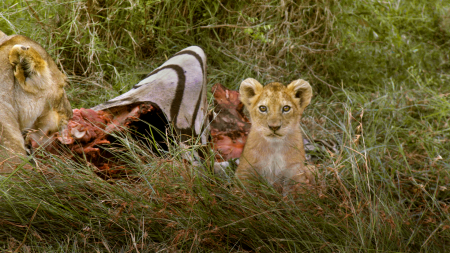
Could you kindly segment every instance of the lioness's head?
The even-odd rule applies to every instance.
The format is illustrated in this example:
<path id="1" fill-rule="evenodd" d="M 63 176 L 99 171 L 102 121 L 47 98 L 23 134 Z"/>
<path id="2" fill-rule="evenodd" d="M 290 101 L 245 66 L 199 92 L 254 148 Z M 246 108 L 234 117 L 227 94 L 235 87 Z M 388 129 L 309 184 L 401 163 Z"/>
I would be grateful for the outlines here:
<path id="1" fill-rule="evenodd" d="M 0 127 L 2 131 L 0 135 L 0 155 L 5 154 L 6 150 L 10 153 L 25 154 L 23 133 L 32 133 L 27 136 L 40 143 L 46 140 L 48 136 L 65 126 L 72 115 L 72 110 L 64 89 L 67 84 L 67 77 L 58 68 L 54 61 L 44 48 L 34 41 L 27 37 L 19 35 L 8 36 L 0 32 Z"/>
<path id="2" fill-rule="evenodd" d="M 239 92 L 241 100 L 246 107 L 250 114 L 252 126 L 252 131 L 257 131 L 265 138 L 271 140 L 278 140 L 287 136 L 293 129 L 297 130 L 300 122 L 301 116 L 306 106 L 310 103 L 312 95 L 312 89 L 309 83 L 301 79 L 294 81 L 286 86 L 276 82 L 270 83 L 263 87 L 259 82 L 252 78 L 248 78 L 241 83 Z"/>
<path id="3" fill-rule="evenodd" d="M 37 45 L 27 45 L 15 44 L 9 52 L 9 60 L 14 69 L 14 75 L 16 79 L 16 83 L 15 96 L 20 99 L 22 103 L 33 103 L 36 105 L 31 108 L 24 106 L 17 108 L 23 115 L 19 116 L 21 128 L 32 130 L 30 137 L 38 143 L 42 144 L 55 132 L 66 126 L 72 115 L 72 110 L 66 94 L 64 88 L 67 84 L 67 77 L 57 67 L 55 63 L 44 49 Z"/>

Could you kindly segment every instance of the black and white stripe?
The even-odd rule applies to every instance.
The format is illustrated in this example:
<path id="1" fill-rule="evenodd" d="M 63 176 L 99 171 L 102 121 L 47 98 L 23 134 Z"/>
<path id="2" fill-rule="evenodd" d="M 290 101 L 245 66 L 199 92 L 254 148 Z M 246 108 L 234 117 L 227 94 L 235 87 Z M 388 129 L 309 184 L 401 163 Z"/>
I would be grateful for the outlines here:
<path id="1" fill-rule="evenodd" d="M 206 118 L 207 109 L 206 70 L 206 57 L 202 49 L 196 46 L 192 46 L 182 50 L 174 55 L 162 65 L 153 71 L 145 78 L 137 84 L 129 91 L 121 95 L 91 109 L 96 110 L 103 110 L 118 106 L 122 106 L 137 103 L 148 102 L 153 103 L 160 107 L 168 119 L 179 133 L 188 135 L 201 136 L 202 143 L 206 143 L 207 139 L 207 132 L 205 131 L 204 121 Z"/>

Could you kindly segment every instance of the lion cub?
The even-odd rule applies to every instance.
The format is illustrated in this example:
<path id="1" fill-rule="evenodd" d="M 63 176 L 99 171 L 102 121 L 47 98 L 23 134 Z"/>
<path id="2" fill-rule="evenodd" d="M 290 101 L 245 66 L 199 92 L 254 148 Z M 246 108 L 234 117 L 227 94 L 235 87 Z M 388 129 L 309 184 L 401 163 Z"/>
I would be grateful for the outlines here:
<path id="1" fill-rule="evenodd" d="M 286 86 L 276 82 L 270 83 L 263 87 L 256 79 L 248 78 L 241 83 L 239 92 L 241 100 L 249 112 L 252 125 L 235 175 L 243 184 L 248 185 L 248 180 L 262 177 L 277 188 L 282 187 L 284 193 L 292 189 L 293 185 L 299 183 L 314 183 L 314 177 L 311 171 L 304 165 L 305 157 L 302 134 L 300 128 L 300 120 L 305 107 L 310 103 L 312 95 L 312 89 L 309 83 L 301 79 L 294 81 Z"/>

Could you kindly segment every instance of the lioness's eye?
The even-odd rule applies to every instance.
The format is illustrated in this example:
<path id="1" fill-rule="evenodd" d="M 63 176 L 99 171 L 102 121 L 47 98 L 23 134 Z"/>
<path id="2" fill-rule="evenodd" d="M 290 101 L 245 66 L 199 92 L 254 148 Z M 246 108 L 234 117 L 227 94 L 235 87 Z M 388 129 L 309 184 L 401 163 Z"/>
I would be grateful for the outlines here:
<path id="1" fill-rule="evenodd" d="M 287 106 L 284 106 L 282 110 L 284 111 L 282 112 L 286 112 L 290 111 L 291 107 L 286 105 Z"/>
<path id="2" fill-rule="evenodd" d="M 260 106 L 259 109 L 261 112 L 266 112 L 267 111 L 267 107 L 265 106 Z"/>

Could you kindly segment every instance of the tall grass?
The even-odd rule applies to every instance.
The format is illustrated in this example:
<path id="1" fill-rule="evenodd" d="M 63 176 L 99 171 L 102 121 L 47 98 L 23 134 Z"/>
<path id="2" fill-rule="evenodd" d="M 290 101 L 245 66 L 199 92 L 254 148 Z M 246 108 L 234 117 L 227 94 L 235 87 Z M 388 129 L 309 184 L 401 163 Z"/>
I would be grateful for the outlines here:
<path id="1" fill-rule="evenodd" d="M 312 117 L 328 117 L 321 125 L 330 132 L 335 133 L 341 146 L 339 153 L 325 157 L 316 164 L 320 172 L 318 176 L 319 185 L 315 193 L 283 197 L 264 184 L 257 195 L 248 194 L 230 181 L 219 178 L 203 168 L 196 168 L 184 162 L 181 153 L 187 151 L 174 147 L 169 156 L 158 158 L 140 144 L 124 136 L 120 137 L 125 151 L 122 159 L 128 172 L 126 177 L 104 180 L 97 175 L 94 168 L 59 157 L 49 157 L 39 161 L 36 171 L 19 171 L 15 180 L 2 180 L 2 193 L 0 238 L 4 249 L 16 249 L 23 240 L 25 249 L 44 251 L 136 251 L 143 252 L 166 251 L 249 251 L 277 252 L 298 251 L 315 252 L 322 251 L 337 252 L 368 251 L 387 252 L 446 252 L 450 241 L 448 207 L 449 192 L 447 188 L 450 168 L 448 161 L 449 150 L 448 137 L 442 129 L 433 131 L 429 128 L 444 129 L 447 119 L 439 114 L 443 108 L 449 108 L 449 103 L 431 90 L 417 92 L 412 106 L 407 106 L 411 98 L 398 88 L 387 85 L 386 90 L 375 96 L 342 90 L 345 98 L 334 97 L 317 101 L 308 114 Z M 435 101 L 423 111 L 421 101 L 429 96 Z M 404 124 L 426 116 L 422 123 Z"/>
<path id="2" fill-rule="evenodd" d="M 334 5 L 332 0 L 317 2 L 311 0 L 298 3 L 291 1 L 244 1 L 230 2 L 186 0 L 166 1 L 111 0 L 101 1 L 81 0 L 69 1 L 18 1 L 6 0 L 0 8 L 5 11 L 0 22 L 0 28 L 9 33 L 23 33 L 43 44 L 56 59 L 60 67 L 68 73 L 74 85 L 69 95 L 73 104 L 77 107 L 89 107 L 104 101 L 126 91 L 144 75 L 148 73 L 171 55 L 190 45 L 200 45 L 207 54 L 211 82 L 220 82 L 229 87 L 237 88 L 243 76 L 254 76 L 264 80 L 277 80 L 288 81 L 299 76 L 325 75 L 326 69 L 323 65 L 325 57 L 334 51 L 336 42 L 332 34 L 334 17 L 330 9 Z"/>
<path id="3" fill-rule="evenodd" d="M 156 156 L 143 144 L 125 135 L 116 137 L 121 145 L 113 147 L 126 170 L 120 177 L 105 177 L 87 162 L 76 162 L 63 157 L 43 153 L 34 170 L 19 170 L 13 178 L 0 178 L 0 248 L 5 251 L 42 252 L 174 252 L 178 251 L 213 252 L 448 252 L 450 243 L 450 167 L 449 36 L 450 5 L 444 1 L 294 1 L 221 2 L 217 1 L 73 1 L 45 2 L 19 1 L 12 9 L 13 1 L 1 3 L 0 29 L 6 32 L 26 34 L 44 45 L 72 80 L 70 99 L 75 107 L 89 107 L 128 90 L 141 77 L 183 47 L 194 44 L 202 46 L 208 55 L 208 78 L 211 85 L 217 81 L 235 89 L 242 79 L 251 76 L 264 82 L 278 80 L 286 82 L 299 77 L 308 78 L 315 90 L 314 99 L 303 117 L 305 135 L 315 139 L 331 139 L 339 144 L 338 153 L 324 152 L 316 163 L 318 185 L 311 193 L 283 196 L 264 184 L 257 193 L 249 193 L 237 186 L 232 178 L 220 178 L 211 173 L 207 163 L 197 167 L 185 162 L 183 153 L 188 151 L 175 146 L 162 156 Z"/>

